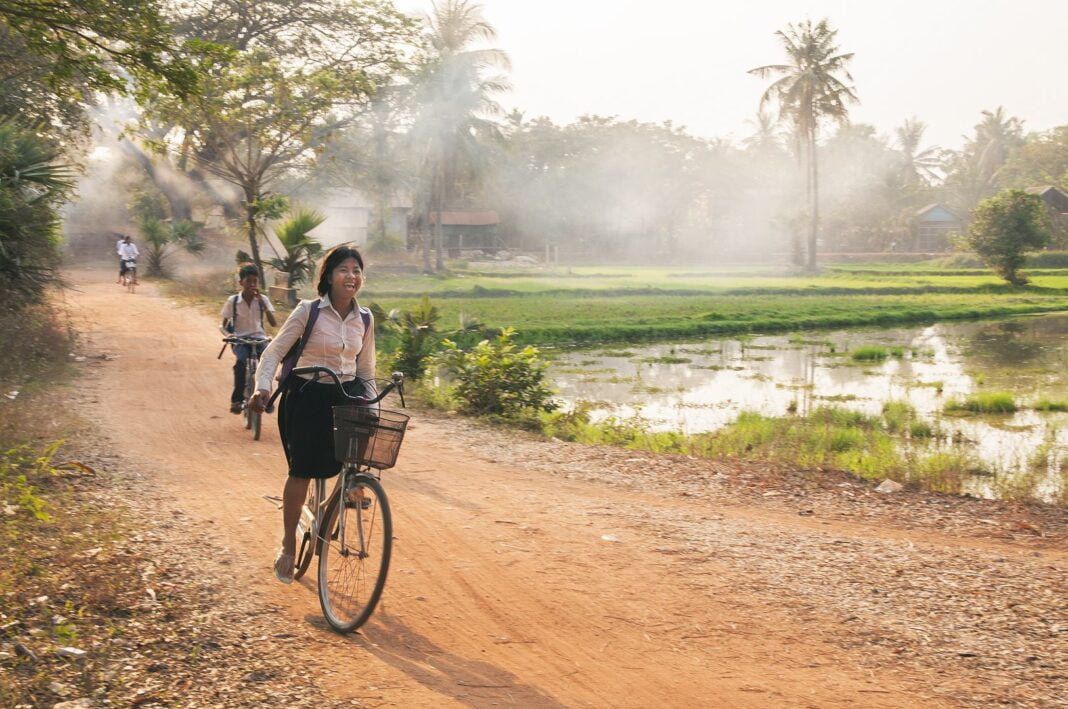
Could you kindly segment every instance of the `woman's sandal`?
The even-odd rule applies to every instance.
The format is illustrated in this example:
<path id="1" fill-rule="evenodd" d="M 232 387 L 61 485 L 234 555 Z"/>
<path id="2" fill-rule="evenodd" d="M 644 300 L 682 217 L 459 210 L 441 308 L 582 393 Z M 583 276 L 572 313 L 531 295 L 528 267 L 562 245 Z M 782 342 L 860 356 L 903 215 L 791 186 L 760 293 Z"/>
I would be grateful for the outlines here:
<path id="1" fill-rule="evenodd" d="M 286 554 L 281 547 L 274 563 L 274 572 L 277 579 L 284 584 L 289 584 L 293 582 L 294 576 L 295 556 L 292 554 Z"/>

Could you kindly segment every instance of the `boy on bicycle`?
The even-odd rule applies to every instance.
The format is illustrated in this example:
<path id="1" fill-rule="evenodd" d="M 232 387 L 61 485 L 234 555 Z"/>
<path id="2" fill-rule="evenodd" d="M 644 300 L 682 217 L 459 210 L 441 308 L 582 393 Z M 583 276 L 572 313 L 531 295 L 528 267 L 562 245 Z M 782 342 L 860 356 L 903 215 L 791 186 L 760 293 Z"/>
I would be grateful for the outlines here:
<path id="1" fill-rule="evenodd" d="M 241 290 L 227 299 L 221 310 L 224 333 L 241 337 L 266 339 L 263 323 L 264 316 L 272 326 L 277 326 L 273 307 L 268 298 L 259 292 L 259 274 L 255 265 L 248 264 L 241 267 L 238 274 Z M 230 399 L 230 413 L 241 414 L 245 387 L 246 362 L 252 351 L 252 345 L 236 345 L 231 347 L 236 359 L 233 369 L 234 375 L 234 386 Z M 261 355 L 266 345 L 255 345 L 257 356 Z"/>

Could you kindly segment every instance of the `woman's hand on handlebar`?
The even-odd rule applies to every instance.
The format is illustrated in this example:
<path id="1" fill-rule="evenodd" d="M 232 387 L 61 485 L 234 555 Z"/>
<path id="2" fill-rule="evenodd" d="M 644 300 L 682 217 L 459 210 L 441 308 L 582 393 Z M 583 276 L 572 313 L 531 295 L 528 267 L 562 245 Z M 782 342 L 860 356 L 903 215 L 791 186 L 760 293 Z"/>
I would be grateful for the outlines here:
<path id="1" fill-rule="evenodd" d="M 249 402 L 249 407 L 256 412 L 263 412 L 270 397 L 270 392 L 266 390 L 258 390 L 253 396 Z"/>

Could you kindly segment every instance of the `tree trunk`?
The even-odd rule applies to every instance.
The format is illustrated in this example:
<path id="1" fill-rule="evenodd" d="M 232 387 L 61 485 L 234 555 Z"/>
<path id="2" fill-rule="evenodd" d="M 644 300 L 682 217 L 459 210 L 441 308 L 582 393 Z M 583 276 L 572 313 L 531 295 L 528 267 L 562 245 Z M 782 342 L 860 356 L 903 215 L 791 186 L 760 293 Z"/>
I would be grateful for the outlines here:
<path id="1" fill-rule="evenodd" d="M 434 228 L 435 258 L 435 270 L 439 272 L 444 270 L 443 255 L 443 238 L 442 225 L 444 206 L 445 181 L 444 177 L 444 164 L 440 169 L 438 188 L 436 198 L 437 218 Z"/>
<path id="2" fill-rule="evenodd" d="M 266 285 L 265 273 L 261 261 L 257 236 L 257 208 L 254 206 L 257 201 L 257 197 L 256 190 L 246 189 L 245 193 L 246 197 L 246 225 L 250 248 L 253 262 L 257 269 L 259 275 L 260 283 Z"/>
<path id="3" fill-rule="evenodd" d="M 386 161 L 386 134 L 385 127 L 381 119 L 376 115 L 375 127 L 376 181 L 377 219 L 374 230 L 381 245 L 385 246 L 387 235 L 387 216 L 391 211 L 391 193 L 385 167 Z"/>
<path id="4" fill-rule="evenodd" d="M 814 128 L 810 133 L 809 140 L 810 146 L 809 153 L 811 176 L 811 224 L 810 228 L 807 269 L 814 272 L 817 268 L 817 246 L 819 226 L 819 205 L 818 172 L 816 137 Z"/>

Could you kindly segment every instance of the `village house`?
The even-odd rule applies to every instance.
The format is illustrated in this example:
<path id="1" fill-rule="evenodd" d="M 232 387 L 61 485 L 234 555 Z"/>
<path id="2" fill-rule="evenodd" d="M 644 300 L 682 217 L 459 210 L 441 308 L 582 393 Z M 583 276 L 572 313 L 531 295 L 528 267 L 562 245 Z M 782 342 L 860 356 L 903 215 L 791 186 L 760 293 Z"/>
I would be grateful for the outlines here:
<path id="1" fill-rule="evenodd" d="M 428 213 L 425 218 L 419 218 L 415 225 L 416 230 L 433 239 L 435 229 L 440 218 L 442 237 L 442 245 L 451 258 L 458 258 L 463 251 L 477 250 L 494 253 L 505 247 L 500 238 L 499 232 L 500 218 L 495 210 L 449 210 L 440 212 L 434 211 Z"/>
<path id="2" fill-rule="evenodd" d="M 950 239 L 951 235 L 963 233 L 964 225 L 963 220 L 942 204 L 935 203 L 918 210 L 913 217 L 912 233 L 913 237 L 912 248 L 907 250 L 924 253 L 940 253 L 952 250 Z"/>
<path id="3" fill-rule="evenodd" d="M 1027 189 L 1027 192 L 1038 195 L 1043 201 L 1050 219 L 1051 229 L 1051 237 L 1050 248 L 1057 249 L 1068 249 L 1068 193 L 1053 185 L 1046 185 Z"/>

